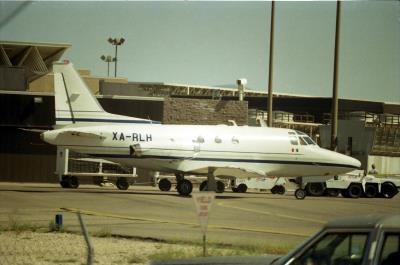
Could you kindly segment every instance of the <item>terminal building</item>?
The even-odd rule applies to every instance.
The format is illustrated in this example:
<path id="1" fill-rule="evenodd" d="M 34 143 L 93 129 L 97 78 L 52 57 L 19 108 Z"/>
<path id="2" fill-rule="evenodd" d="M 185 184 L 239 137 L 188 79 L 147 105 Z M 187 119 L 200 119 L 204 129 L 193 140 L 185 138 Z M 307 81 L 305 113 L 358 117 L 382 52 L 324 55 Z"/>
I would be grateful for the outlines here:
<path id="1" fill-rule="evenodd" d="M 50 130 L 54 123 L 54 100 L 53 77 L 51 70 L 53 62 L 61 59 L 64 52 L 72 46 L 67 44 L 10 42 L 0 40 L 0 157 L 1 181 L 42 182 L 58 182 L 55 175 L 56 157 L 56 149 L 40 140 L 38 130 Z M 239 125 L 260 126 L 267 119 L 267 92 L 245 90 L 243 102 L 239 100 L 238 89 L 200 86 L 185 84 L 131 82 L 125 78 L 98 77 L 92 76 L 89 70 L 78 70 L 82 77 L 99 100 L 104 109 L 108 112 L 155 120 L 167 124 L 228 124 L 231 119 Z M 400 174 L 400 103 L 391 103 L 346 99 L 339 99 L 338 151 L 359 159 L 366 170 L 374 163 L 381 174 Z M 297 129 L 308 133 L 323 147 L 328 148 L 330 144 L 330 116 L 331 102 L 330 98 L 274 93 L 274 127 L 281 127 Z"/>

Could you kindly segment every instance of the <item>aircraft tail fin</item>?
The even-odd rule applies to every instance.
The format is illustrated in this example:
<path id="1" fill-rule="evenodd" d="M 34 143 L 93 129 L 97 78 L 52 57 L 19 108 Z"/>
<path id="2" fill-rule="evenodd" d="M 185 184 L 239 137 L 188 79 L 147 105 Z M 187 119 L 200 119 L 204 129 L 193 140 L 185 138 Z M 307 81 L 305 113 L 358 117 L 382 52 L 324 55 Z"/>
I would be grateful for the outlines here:
<path id="1" fill-rule="evenodd" d="M 143 119 L 120 115 L 112 114 L 105 111 L 91 92 L 71 63 L 67 61 L 56 63 L 53 65 L 54 77 L 55 101 L 55 110 L 56 126 L 64 126 L 73 124 L 80 125 L 119 123 L 148 123 L 160 123 L 151 120 Z"/>

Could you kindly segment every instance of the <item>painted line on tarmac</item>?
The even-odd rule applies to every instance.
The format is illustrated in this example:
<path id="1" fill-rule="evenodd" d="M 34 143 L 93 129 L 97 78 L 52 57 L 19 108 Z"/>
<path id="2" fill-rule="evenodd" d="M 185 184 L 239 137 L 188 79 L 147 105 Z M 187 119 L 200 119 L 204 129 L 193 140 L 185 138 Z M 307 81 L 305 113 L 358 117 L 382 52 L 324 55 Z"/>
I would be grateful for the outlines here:
<path id="1" fill-rule="evenodd" d="M 216 204 L 222 207 L 234 209 L 250 212 L 267 215 L 271 215 L 284 218 L 297 220 L 304 221 L 321 224 L 326 224 L 326 221 L 301 217 L 289 215 L 274 213 L 266 211 L 261 211 L 247 208 L 236 206 L 231 205 L 227 205 L 227 203 L 221 202 L 220 202 Z"/>
<path id="2" fill-rule="evenodd" d="M 201 226 L 197 223 L 186 222 L 169 220 L 159 219 L 146 218 L 130 216 L 120 215 L 108 213 L 100 212 L 85 210 L 74 208 L 60 208 L 61 210 L 72 213 L 80 213 L 86 215 L 106 217 L 121 219 L 136 221 L 145 221 L 155 223 L 176 224 L 181 225 L 185 225 L 195 227 Z M 308 237 L 312 234 L 289 232 L 277 231 L 272 229 L 249 228 L 232 226 L 216 225 L 209 224 L 207 228 L 212 229 L 232 230 L 237 231 L 250 232 L 265 233 L 270 234 L 285 235 L 303 237 Z"/>

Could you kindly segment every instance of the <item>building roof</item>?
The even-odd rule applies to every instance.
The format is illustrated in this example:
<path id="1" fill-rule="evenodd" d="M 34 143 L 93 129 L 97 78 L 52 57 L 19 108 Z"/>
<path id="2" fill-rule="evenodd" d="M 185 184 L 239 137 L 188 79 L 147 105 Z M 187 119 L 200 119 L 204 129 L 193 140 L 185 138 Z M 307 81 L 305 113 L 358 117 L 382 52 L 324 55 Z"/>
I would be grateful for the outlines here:
<path id="1" fill-rule="evenodd" d="M 59 60 L 66 50 L 71 47 L 71 44 L 59 43 L 44 43 L 24 42 L 4 41 L 0 40 L 0 66 L 4 67 L 21 67 L 26 69 L 26 73 L 29 83 L 41 76 L 46 74 L 51 71 L 53 62 Z"/>

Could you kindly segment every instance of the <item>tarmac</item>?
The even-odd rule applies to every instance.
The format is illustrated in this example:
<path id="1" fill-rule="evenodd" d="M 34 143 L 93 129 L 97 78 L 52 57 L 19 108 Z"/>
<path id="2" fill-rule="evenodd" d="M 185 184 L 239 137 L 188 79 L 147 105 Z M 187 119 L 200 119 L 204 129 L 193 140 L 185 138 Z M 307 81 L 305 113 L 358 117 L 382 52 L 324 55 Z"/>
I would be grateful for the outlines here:
<path id="1" fill-rule="evenodd" d="M 145 186 L 132 186 L 126 191 L 121 191 L 113 187 L 100 187 L 92 185 L 83 185 L 76 189 L 63 189 L 57 184 L 9 183 L 0 183 L 0 226 L 6 226 L 12 222 L 48 226 L 58 213 L 63 214 L 63 223 L 66 230 L 80 230 L 76 212 L 81 213 L 89 231 L 93 233 L 110 233 L 120 236 L 169 242 L 201 242 L 202 234 L 199 226 L 193 198 L 177 196 L 176 191 L 162 192 L 155 187 Z M 365 198 L 353 199 L 338 197 L 308 197 L 304 200 L 295 199 L 291 190 L 284 195 L 274 195 L 268 192 L 233 193 L 228 191 L 217 195 L 211 208 L 207 236 L 208 241 L 228 245 L 255 245 L 294 246 L 316 232 L 329 220 L 339 217 L 369 214 L 400 214 L 400 194 L 391 199 L 378 198 L 372 199 Z"/>

